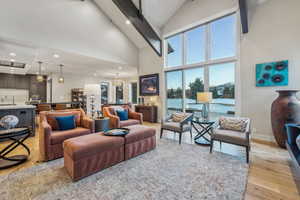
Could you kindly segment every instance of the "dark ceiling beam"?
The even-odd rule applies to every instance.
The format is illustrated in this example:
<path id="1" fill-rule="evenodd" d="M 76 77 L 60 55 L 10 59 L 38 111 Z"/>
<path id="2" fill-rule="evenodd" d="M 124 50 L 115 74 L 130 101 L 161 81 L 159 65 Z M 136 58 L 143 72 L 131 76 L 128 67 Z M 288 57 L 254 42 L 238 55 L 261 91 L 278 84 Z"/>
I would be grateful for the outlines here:
<path id="1" fill-rule="evenodd" d="M 112 0 L 115 4 L 120 10 L 128 19 L 135 28 L 143 37 L 147 42 L 153 49 L 156 52 L 158 56 L 162 56 L 162 40 L 154 30 L 152 26 L 149 23 L 144 17 L 142 14 L 142 4 L 140 4 L 140 10 L 137 8 L 131 0 Z"/>
<path id="2" fill-rule="evenodd" d="M 245 34 L 249 32 L 248 19 L 248 13 L 247 0 L 239 0 L 240 13 L 241 19 L 242 28 L 242 32 Z"/>

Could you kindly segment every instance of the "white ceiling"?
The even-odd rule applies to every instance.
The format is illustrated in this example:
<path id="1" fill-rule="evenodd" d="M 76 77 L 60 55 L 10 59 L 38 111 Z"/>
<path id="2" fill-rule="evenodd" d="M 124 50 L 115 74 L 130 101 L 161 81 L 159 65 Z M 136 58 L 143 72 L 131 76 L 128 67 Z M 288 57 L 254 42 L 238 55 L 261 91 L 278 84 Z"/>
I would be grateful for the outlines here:
<path id="1" fill-rule="evenodd" d="M 161 29 L 167 22 L 175 13 L 187 0 L 142 0 L 142 4 L 143 14 L 148 21 L 154 26 L 159 29 Z M 138 9 L 139 7 L 139 0 L 132 0 L 136 6 Z"/>
<path id="2" fill-rule="evenodd" d="M 38 71 L 38 66 L 37 62 L 42 60 L 42 73 L 46 75 L 53 73 L 59 73 L 59 64 L 65 65 L 63 69 L 64 74 L 80 75 L 87 76 L 96 76 L 108 78 L 114 78 L 116 75 L 116 73 L 120 73 L 120 78 L 128 78 L 137 75 L 137 68 L 128 66 L 128 65 L 116 63 L 76 54 L 52 49 L 42 48 L 36 47 L 22 43 L 9 41 L 5 41 L 0 39 L 0 60 L 8 60 L 13 59 L 17 62 L 21 62 L 26 63 L 25 69 L 19 69 L 15 68 L 13 73 L 18 74 L 36 74 Z M 10 68 L 6 67 L 0 66 L 0 73 L 11 73 Z M 13 52 L 17 55 L 15 57 L 11 57 L 9 54 Z M 60 57 L 56 59 L 52 56 L 57 53 Z"/>
<path id="3" fill-rule="evenodd" d="M 153 27 L 156 32 L 161 36 L 161 29 L 167 22 L 184 3 L 190 0 L 143 0 L 143 13 L 146 18 Z M 143 48 L 149 45 L 145 40 L 140 34 L 134 27 L 133 25 L 129 25 L 125 23 L 127 19 L 125 16 L 113 2 L 112 0 L 94 0 L 99 7 L 112 21 L 117 27 L 119 27 L 122 32 L 126 34 L 129 39 L 139 48 Z M 138 0 L 133 0 L 133 1 L 138 8 Z"/>

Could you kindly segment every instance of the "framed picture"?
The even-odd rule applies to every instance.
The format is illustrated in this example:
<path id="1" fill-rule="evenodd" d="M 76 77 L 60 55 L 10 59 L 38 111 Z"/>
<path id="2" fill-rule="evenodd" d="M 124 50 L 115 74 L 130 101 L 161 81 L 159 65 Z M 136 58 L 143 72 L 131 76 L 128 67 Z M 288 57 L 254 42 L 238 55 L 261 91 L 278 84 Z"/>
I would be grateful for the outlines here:
<path id="1" fill-rule="evenodd" d="M 256 86 L 259 87 L 278 86 L 287 86 L 288 84 L 288 59 L 284 61 L 274 62 L 258 64 L 256 66 Z"/>
<path id="2" fill-rule="evenodd" d="M 141 76 L 139 78 L 139 86 L 140 96 L 158 96 L 159 94 L 159 74 L 149 74 L 151 75 L 147 75 Z"/>

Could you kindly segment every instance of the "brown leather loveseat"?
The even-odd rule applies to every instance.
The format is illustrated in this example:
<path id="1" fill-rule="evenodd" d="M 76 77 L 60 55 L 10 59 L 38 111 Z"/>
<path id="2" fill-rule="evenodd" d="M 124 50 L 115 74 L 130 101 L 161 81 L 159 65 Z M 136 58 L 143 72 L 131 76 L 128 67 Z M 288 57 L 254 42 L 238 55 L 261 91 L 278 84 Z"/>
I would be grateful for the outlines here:
<path id="1" fill-rule="evenodd" d="M 41 156 L 41 160 L 47 161 L 63 157 L 63 144 L 64 140 L 93 133 L 95 132 L 94 120 L 93 120 L 86 116 L 85 112 L 81 109 L 68 109 L 70 110 L 57 111 L 51 112 L 53 111 L 45 111 L 40 113 L 40 123 L 39 140 L 39 144 Z M 55 117 L 60 116 L 68 116 L 71 115 L 75 115 L 76 128 L 74 129 L 63 131 L 58 130 L 58 125 L 56 121 Z"/>

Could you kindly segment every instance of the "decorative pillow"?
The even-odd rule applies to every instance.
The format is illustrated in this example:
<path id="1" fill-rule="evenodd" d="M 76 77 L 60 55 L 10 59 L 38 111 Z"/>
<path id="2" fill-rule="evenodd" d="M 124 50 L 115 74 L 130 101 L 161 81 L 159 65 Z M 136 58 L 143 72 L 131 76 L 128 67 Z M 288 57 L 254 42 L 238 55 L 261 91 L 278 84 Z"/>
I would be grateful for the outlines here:
<path id="1" fill-rule="evenodd" d="M 126 110 L 120 111 L 122 110 L 117 110 L 117 112 L 116 110 L 117 114 L 121 121 L 129 120 L 128 119 L 128 111 Z"/>
<path id="2" fill-rule="evenodd" d="M 187 114 L 185 113 L 175 113 L 173 114 L 172 115 L 172 121 L 175 122 L 180 122 L 184 119 L 186 118 Z"/>
<path id="3" fill-rule="evenodd" d="M 299 150 L 300 150 L 300 135 L 298 135 L 296 139 L 296 143 Z"/>
<path id="4" fill-rule="evenodd" d="M 47 121 L 52 128 L 52 130 L 59 130 L 59 126 L 57 121 L 56 118 L 56 117 L 67 116 L 74 115 L 75 117 L 76 126 L 80 126 L 81 120 L 81 112 L 79 111 L 69 111 L 67 112 L 50 112 L 46 115 Z"/>
<path id="5" fill-rule="evenodd" d="M 56 118 L 59 128 L 59 130 L 64 131 L 64 130 L 68 130 L 76 128 L 75 120 L 75 116 L 73 115 L 69 116 L 65 116 L 57 117 Z"/>
<path id="6" fill-rule="evenodd" d="M 226 117 L 220 117 L 219 121 L 219 125 L 221 129 L 227 130 L 231 130 L 235 131 L 244 132 L 246 131 L 246 128 L 248 123 L 248 119 L 244 118 Z"/>

